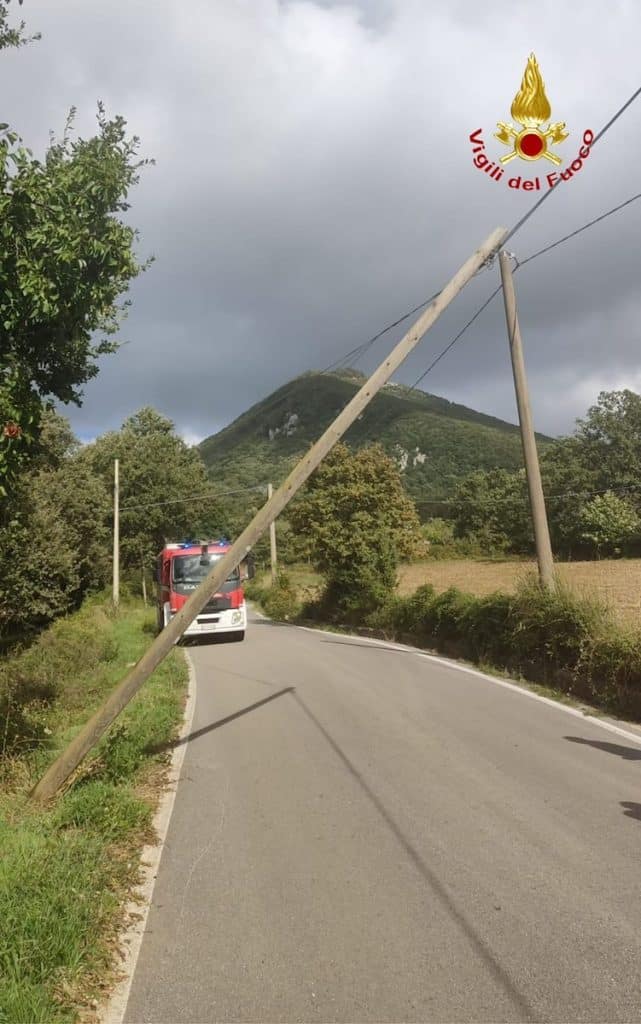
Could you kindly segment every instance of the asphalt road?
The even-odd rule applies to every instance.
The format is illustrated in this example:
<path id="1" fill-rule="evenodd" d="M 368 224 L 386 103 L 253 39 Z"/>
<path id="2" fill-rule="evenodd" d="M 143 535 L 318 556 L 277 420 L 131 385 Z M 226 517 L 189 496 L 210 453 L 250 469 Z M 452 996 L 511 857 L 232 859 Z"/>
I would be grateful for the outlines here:
<path id="1" fill-rule="evenodd" d="M 128 1024 L 195 1022 L 457 1022 L 548 1021 L 641 1022 L 641 744 L 526 696 L 416 653 L 391 650 L 362 641 L 260 622 L 251 623 L 245 643 L 192 648 L 197 674 L 197 704 L 176 801 L 125 1018 Z"/>

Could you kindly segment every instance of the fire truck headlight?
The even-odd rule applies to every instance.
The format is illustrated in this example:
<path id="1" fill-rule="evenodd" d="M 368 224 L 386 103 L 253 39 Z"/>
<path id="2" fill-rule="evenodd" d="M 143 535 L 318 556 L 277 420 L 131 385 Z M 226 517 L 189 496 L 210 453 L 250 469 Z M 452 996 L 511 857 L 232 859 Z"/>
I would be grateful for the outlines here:
<path id="1" fill-rule="evenodd" d="M 232 614 L 232 625 L 239 625 L 242 621 L 242 613 L 239 611 L 234 611 Z"/>

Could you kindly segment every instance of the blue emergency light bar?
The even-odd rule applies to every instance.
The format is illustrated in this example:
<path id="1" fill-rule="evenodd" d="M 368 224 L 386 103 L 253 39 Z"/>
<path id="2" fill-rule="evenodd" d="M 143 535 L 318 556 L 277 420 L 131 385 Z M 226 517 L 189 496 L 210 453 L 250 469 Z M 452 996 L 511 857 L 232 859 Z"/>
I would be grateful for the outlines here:
<path id="1" fill-rule="evenodd" d="M 196 540 L 185 540 L 180 542 L 178 546 L 181 548 L 199 547 L 203 546 L 203 542 Z M 216 541 L 208 542 L 206 546 L 226 546 L 230 543 L 226 538 L 222 538 Z"/>

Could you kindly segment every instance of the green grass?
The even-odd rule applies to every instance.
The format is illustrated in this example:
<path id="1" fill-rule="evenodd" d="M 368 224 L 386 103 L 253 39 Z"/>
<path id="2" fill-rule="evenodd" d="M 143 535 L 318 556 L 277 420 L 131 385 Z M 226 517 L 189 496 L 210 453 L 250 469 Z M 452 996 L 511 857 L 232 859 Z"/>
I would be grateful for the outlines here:
<path id="1" fill-rule="evenodd" d="M 180 651 L 171 653 L 107 735 L 63 796 L 45 811 L 29 802 L 28 793 L 43 771 L 148 645 L 150 616 L 139 604 L 126 603 L 117 616 L 110 615 L 108 602 L 94 599 L 75 615 L 55 624 L 33 649 L 0 665 L 0 694 L 9 717 L 0 723 L 4 738 L 0 760 L 0 1024 L 74 1022 L 80 1009 L 99 996 L 112 964 L 114 939 L 124 898 L 137 877 L 140 847 L 151 836 L 152 804 L 143 791 L 166 754 L 151 753 L 171 740 L 182 717 L 187 669 Z"/>

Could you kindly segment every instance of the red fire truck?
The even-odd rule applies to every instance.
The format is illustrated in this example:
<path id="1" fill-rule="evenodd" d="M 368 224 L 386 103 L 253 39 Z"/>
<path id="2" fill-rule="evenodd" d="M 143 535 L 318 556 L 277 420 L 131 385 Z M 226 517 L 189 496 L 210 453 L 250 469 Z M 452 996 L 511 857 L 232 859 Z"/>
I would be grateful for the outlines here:
<path id="1" fill-rule="evenodd" d="M 167 544 L 157 557 L 156 573 L 157 591 L 157 616 L 159 632 L 169 623 L 173 615 L 182 608 L 191 594 L 211 571 L 212 565 L 226 554 L 231 545 L 226 539 L 205 542 L 192 540 Z M 184 636 L 197 636 L 207 634 L 216 634 L 230 641 L 242 641 L 245 635 L 247 616 L 242 581 L 253 576 L 253 561 L 250 557 L 245 563 L 236 568 L 185 631 Z"/>

